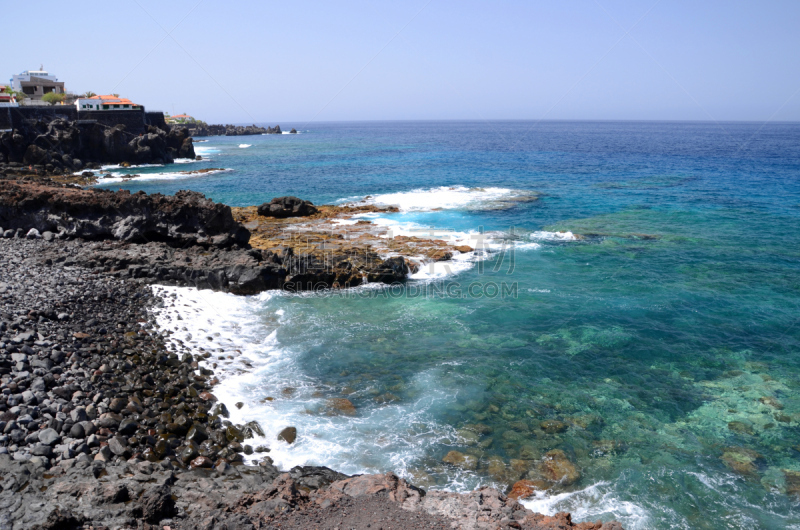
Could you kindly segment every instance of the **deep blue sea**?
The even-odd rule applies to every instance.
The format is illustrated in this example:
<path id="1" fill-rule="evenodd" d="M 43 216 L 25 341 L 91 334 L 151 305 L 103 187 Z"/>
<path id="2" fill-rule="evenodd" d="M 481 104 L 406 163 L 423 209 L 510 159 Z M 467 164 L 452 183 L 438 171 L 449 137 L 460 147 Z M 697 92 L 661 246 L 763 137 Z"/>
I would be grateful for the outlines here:
<path id="1" fill-rule="evenodd" d="M 353 473 L 393 470 L 425 487 L 465 490 L 484 484 L 507 485 L 527 473 L 534 479 L 547 452 L 559 449 L 581 474 L 525 502 L 532 510 L 573 512 L 575 520 L 619 520 L 629 529 L 800 528 L 800 172 L 800 124 L 608 122 L 408 122 L 280 124 L 302 130 L 297 134 L 209 138 L 195 147 L 206 160 L 166 167 L 111 169 L 114 175 L 140 175 L 121 183 L 117 177 L 102 186 L 167 194 L 188 188 L 233 206 L 253 205 L 290 193 L 319 204 L 361 200 L 400 206 L 400 212 L 369 218 L 406 232 L 423 229 L 477 241 L 482 232 L 502 241 L 480 260 L 457 261 L 411 279 L 403 291 L 371 286 L 347 293 L 267 293 L 248 298 L 183 288 L 165 289 L 177 302 L 159 318 L 188 344 L 211 351 L 224 380 L 219 389 L 235 421 L 256 420 L 264 427 L 271 457 L 280 465 L 318 464 Z M 354 416 L 326 414 L 326 399 L 348 397 L 358 410 Z M 275 440 L 276 433 L 289 424 L 298 427 L 298 441 L 291 445 Z M 469 457 L 462 468 L 441 462 L 454 449 Z M 203 168 L 230 170 L 197 177 L 176 172 Z M 184 321 L 169 320 L 170 312 L 181 310 Z"/>

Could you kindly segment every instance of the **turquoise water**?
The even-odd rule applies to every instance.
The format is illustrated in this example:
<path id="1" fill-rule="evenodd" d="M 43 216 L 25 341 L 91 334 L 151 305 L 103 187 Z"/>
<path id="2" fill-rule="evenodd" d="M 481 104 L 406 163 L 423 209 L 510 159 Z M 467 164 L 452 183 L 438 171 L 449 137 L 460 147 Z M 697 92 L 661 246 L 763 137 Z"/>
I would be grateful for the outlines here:
<path id="1" fill-rule="evenodd" d="M 197 146 L 210 160 L 172 167 L 132 168 L 138 179 L 107 186 L 166 193 L 189 188 L 231 205 L 250 205 L 290 193 L 320 203 L 362 199 L 400 204 L 402 211 L 379 220 L 396 226 L 448 228 L 468 237 L 478 231 L 507 233 L 505 251 L 488 254 L 486 261 L 453 263 L 450 274 L 424 275 L 408 282 L 405 290 L 364 289 L 350 293 L 270 293 L 246 299 L 176 290 L 202 314 L 213 304 L 214 323 L 199 330 L 219 332 L 221 349 L 244 351 L 255 367 L 246 374 L 230 375 L 225 392 L 248 403 L 238 414 L 278 430 L 287 423 L 298 426 L 300 437 L 294 447 L 268 439 L 277 462 L 325 464 L 350 473 L 393 469 L 428 487 L 464 489 L 490 483 L 505 486 L 536 467 L 545 453 L 559 448 L 581 473 L 572 484 L 556 484 L 528 504 L 542 511 L 570 510 L 578 520 L 619 519 L 630 528 L 800 528 L 797 494 L 800 469 L 800 233 L 800 124 L 773 124 L 505 122 L 311 124 L 298 135 L 210 138 Z M 357 407 L 354 416 L 332 416 L 324 403 L 345 396 Z M 476 458 L 474 469 L 461 469 L 440 461 L 452 449 Z M 468 296 L 468 285 L 508 287 L 506 295 Z M 172 173 L 207 166 L 232 170 L 195 178 Z M 526 190 L 539 193 L 534 202 L 503 201 Z M 541 427 L 548 419 L 563 423 L 566 431 L 549 433 Z M 555 235 L 557 231 L 573 231 L 575 239 Z"/>

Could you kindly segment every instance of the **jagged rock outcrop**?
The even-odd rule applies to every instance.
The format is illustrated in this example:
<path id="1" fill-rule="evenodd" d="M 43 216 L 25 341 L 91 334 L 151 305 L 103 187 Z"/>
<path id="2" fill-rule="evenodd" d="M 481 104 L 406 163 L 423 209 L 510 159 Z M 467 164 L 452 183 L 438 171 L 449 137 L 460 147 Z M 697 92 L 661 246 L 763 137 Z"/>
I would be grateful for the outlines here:
<path id="1" fill-rule="evenodd" d="M 318 210 L 311 201 L 303 200 L 293 196 L 274 197 L 269 203 L 264 203 L 258 207 L 257 212 L 261 216 L 278 218 L 299 217 L 303 217 L 315 214 Z"/>
<path id="2" fill-rule="evenodd" d="M 16 167 L 22 166 L 42 169 L 48 173 L 75 172 L 90 164 L 117 163 L 172 163 L 175 158 L 196 158 L 193 145 L 187 129 L 174 128 L 167 131 L 149 125 L 144 133 L 135 134 L 127 131 L 125 125 L 110 127 L 95 123 L 76 122 L 62 119 L 47 121 L 30 122 L 23 127 L 4 132 L 0 136 L 0 173 L 6 164 Z"/>
<path id="3" fill-rule="evenodd" d="M 456 528 L 463 530 L 624 530 L 618 522 L 595 522 L 573 523 L 568 512 L 547 516 L 533 512 L 495 490 L 485 488 L 469 493 L 424 492 L 392 474 L 358 476 L 336 481 L 336 473 L 326 468 L 298 467 L 283 473 L 266 461 L 260 466 L 234 466 L 223 464 L 214 469 L 179 470 L 137 458 L 114 463 L 99 461 L 74 462 L 48 470 L 30 461 L 13 461 L 6 455 L 0 455 L 0 470 L 6 478 L 0 485 L 0 518 L 11 527 L 43 529 L 83 528 L 87 525 L 108 527 L 195 529 L 252 528 L 315 528 L 323 514 L 341 519 L 350 514 L 346 528 L 378 528 L 387 523 L 393 528 Z"/>
<path id="4" fill-rule="evenodd" d="M 214 202 L 198 192 L 182 191 L 173 196 L 149 195 L 142 192 L 132 194 L 126 190 L 114 191 L 98 189 L 85 190 L 77 188 L 47 186 L 31 182 L 7 181 L 0 189 L 0 226 L 7 229 L 36 229 L 41 233 L 48 231 L 63 237 L 78 237 L 86 239 L 114 239 L 131 242 L 161 241 L 174 246 L 197 245 L 223 247 L 248 245 L 249 231 L 233 220 L 230 207 Z"/>
<path id="5" fill-rule="evenodd" d="M 189 131 L 192 137 L 217 136 L 240 136 L 249 135 L 272 134 L 282 134 L 280 126 L 270 127 L 265 128 L 257 126 L 255 124 L 247 126 L 225 125 L 213 125 L 198 124 L 190 126 Z"/>
<path id="6" fill-rule="evenodd" d="M 289 248 L 279 253 L 257 249 L 241 250 L 230 249 L 224 252 L 207 252 L 201 245 L 178 249 L 162 243 L 133 244 L 109 241 L 89 243 L 68 242 L 51 250 L 45 248 L 37 256 L 40 262 L 88 268 L 98 273 L 112 275 L 119 278 L 139 278 L 155 283 L 194 286 L 201 289 L 210 289 L 244 295 L 254 294 L 270 289 L 282 289 L 296 292 L 341 287 L 352 287 L 367 283 L 391 283 L 403 281 L 409 272 L 408 266 L 401 257 L 383 259 L 375 253 L 355 249 L 321 257 L 310 254 L 294 254 Z"/>

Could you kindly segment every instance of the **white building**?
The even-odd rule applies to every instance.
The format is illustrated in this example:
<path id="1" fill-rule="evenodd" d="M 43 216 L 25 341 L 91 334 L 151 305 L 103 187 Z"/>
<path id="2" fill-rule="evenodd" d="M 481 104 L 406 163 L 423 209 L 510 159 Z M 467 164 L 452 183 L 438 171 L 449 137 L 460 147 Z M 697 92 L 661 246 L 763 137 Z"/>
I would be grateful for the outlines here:
<path id="1" fill-rule="evenodd" d="M 134 103 L 129 99 L 111 95 L 101 95 L 88 98 L 82 97 L 78 98 L 75 102 L 76 107 L 79 112 L 84 111 L 122 110 L 140 110 L 142 106 Z"/>
<path id="2" fill-rule="evenodd" d="M 11 86 L 13 90 L 24 93 L 30 100 L 41 100 L 44 95 L 51 92 L 61 94 L 65 94 L 64 82 L 59 82 L 55 75 L 52 75 L 40 68 L 40 70 L 30 70 L 11 77 Z"/>
<path id="3" fill-rule="evenodd" d="M 22 91 L 22 82 L 30 82 L 32 76 L 50 81 L 54 83 L 59 82 L 55 75 L 50 75 L 47 71 L 39 70 L 29 70 L 17 75 L 12 76 L 11 81 L 11 86 L 14 91 Z"/>
<path id="4" fill-rule="evenodd" d="M 81 97 L 78 97 L 75 102 L 76 107 L 78 111 L 97 110 L 101 110 L 100 107 L 101 103 L 98 99 Z"/>

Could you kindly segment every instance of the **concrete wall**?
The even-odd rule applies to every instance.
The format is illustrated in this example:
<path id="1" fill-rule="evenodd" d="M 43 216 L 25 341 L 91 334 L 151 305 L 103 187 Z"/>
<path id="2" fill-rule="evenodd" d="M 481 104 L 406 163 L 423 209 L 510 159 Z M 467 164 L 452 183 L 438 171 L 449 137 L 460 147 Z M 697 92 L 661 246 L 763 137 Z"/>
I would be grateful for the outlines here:
<path id="1" fill-rule="evenodd" d="M 81 120 L 94 120 L 101 124 L 111 127 L 121 124 L 126 125 L 126 131 L 133 134 L 138 134 L 146 132 L 145 115 L 144 110 L 128 110 L 110 111 L 88 111 L 80 112 L 79 116 Z"/>
<path id="2" fill-rule="evenodd" d="M 145 121 L 147 125 L 151 125 L 160 128 L 164 130 L 168 129 L 163 112 L 157 111 L 159 112 L 145 112 Z"/>
<path id="3" fill-rule="evenodd" d="M 11 129 L 12 127 L 11 115 L 10 114 L 11 107 L 0 107 L 0 130 L 4 130 Z"/>
<path id="4" fill-rule="evenodd" d="M 164 123 L 163 113 L 148 113 L 143 110 L 97 111 L 83 111 L 79 113 L 75 105 L 56 105 L 43 107 L 38 106 L 28 107 L 20 107 L 0 108 L 0 129 L 9 129 L 20 126 L 26 120 L 36 120 L 51 121 L 55 119 L 79 120 L 90 120 L 111 127 L 121 124 L 126 125 L 126 131 L 132 134 L 138 134 L 146 132 L 146 124 L 157 125 Z M 156 115 L 160 114 L 160 118 Z"/>

